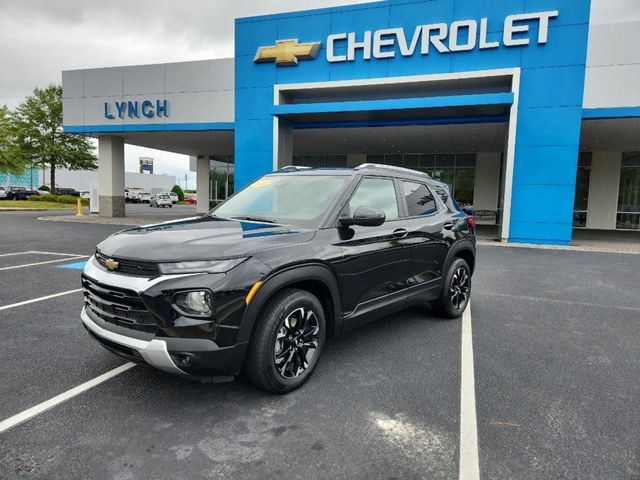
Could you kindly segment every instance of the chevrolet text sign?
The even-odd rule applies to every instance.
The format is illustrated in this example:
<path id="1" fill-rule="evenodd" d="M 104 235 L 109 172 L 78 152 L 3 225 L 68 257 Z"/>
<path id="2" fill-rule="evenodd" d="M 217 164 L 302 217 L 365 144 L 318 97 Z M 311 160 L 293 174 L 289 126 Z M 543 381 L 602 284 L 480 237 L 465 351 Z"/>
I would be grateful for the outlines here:
<path id="1" fill-rule="evenodd" d="M 408 35 L 403 28 L 392 28 L 373 31 L 366 31 L 358 38 L 355 32 L 331 34 L 327 38 L 326 58 L 330 62 L 354 61 L 357 54 L 366 60 L 373 58 L 379 59 L 392 58 L 396 56 L 396 45 L 401 56 L 411 56 L 419 49 L 421 55 L 428 55 L 432 47 L 441 53 L 470 51 L 476 49 L 491 49 L 500 47 L 500 41 L 488 41 L 489 21 L 486 17 L 479 20 L 460 20 L 450 24 L 442 23 L 419 25 Z M 538 26 L 537 44 L 547 43 L 549 24 L 549 20 L 558 16 L 559 12 L 555 10 L 542 12 L 510 15 L 504 19 L 502 44 L 508 47 L 529 45 L 532 41 L 529 28 Z"/>
<path id="2" fill-rule="evenodd" d="M 515 14 L 504 18 L 501 42 L 497 40 L 489 41 L 489 32 L 498 30 L 496 25 L 491 25 L 488 18 L 455 21 L 450 24 L 438 23 L 419 25 L 411 32 L 407 32 L 402 28 L 391 28 L 364 32 L 359 36 L 354 32 L 330 34 L 327 38 L 326 59 L 330 62 L 354 61 L 358 56 L 365 60 L 394 58 L 398 52 L 404 57 L 412 56 L 417 50 L 422 55 L 428 55 L 433 47 L 439 53 L 462 52 L 477 49 L 485 50 L 498 48 L 502 45 L 509 47 L 526 46 L 534 41 L 539 45 L 547 43 L 550 20 L 560 15 L 557 10 L 533 13 Z M 275 62 L 277 66 L 297 65 L 299 59 L 314 59 L 320 46 L 320 42 L 299 43 L 295 38 L 291 40 L 278 40 L 275 45 L 259 47 L 254 58 L 254 63 Z M 531 27 L 537 28 L 537 35 L 532 39 Z"/>

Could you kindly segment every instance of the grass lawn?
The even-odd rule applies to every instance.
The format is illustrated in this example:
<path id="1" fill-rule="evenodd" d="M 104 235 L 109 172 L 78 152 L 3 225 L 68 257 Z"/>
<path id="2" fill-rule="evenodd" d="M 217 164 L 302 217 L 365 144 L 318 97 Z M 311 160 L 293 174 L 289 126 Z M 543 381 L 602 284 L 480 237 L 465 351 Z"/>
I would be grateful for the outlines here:
<path id="1" fill-rule="evenodd" d="M 41 209 L 45 209 L 76 208 L 76 205 L 58 203 L 56 202 L 42 202 L 38 201 L 18 200 L 2 200 L 0 203 L 0 211 L 4 208 L 22 208 Z"/>

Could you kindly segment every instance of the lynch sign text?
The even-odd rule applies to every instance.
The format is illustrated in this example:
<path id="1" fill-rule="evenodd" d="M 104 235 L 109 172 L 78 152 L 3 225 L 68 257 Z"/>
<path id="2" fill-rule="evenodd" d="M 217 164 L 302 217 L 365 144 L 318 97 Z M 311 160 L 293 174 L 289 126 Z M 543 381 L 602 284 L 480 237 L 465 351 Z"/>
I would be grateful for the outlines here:
<path id="1" fill-rule="evenodd" d="M 144 118 L 165 117 L 169 117 L 168 100 L 145 100 L 141 101 L 126 101 L 104 102 L 104 116 L 106 119 L 125 118 Z"/>
<path id="2" fill-rule="evenodd" d="M 432 48 L 441 53 L 470 51 L 476 49 L 495 49 L 503 45 L 508 47 L 525 46 L 535 42 L 539 45 L 547 43 L 550 20 L 558 16 L 559 12 L 556 10 L 533 13 L 508 15 L 504 20 L 501 39 L 494 39 L 490 41 L 488 32 L 498 30 L 500 26 L 490 24 L 489 19 L 455 21 L 451 24 L 443 23 L 435 23 L 416 26 L 413 32 L 407 32 L 402 28 L 391 28 L 365 32 L 358 37 L 355 32 L 331 34 L 327 38 L 326 58 L 330 62 L 354 61 L 357 55 L 366 60 L 373 58 L 379 59 L 392 58 L 398 53 L 405 57 L 412 56 L 417 50 L 422 55 L 428 55 Z M 535 35 L 529 30 L 538 27 Z"/>

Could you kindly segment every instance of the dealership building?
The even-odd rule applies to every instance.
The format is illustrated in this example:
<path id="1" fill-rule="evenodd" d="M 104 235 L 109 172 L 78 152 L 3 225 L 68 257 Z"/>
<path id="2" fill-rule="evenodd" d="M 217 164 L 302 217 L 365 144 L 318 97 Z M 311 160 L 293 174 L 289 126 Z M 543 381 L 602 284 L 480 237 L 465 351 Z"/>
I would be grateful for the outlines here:
<path id="1" fill-rule="evenodd" d="M 368 162 L 418 169 L 449 184 L 460 204 L 473 208 L 480 223 L 496 224 L 502 241 L 569 244 L 574 229 L 639 230 L 640 222 L 640 22 L 593 24 L 590 20 L 590 0 L 385 0 L 371 3 L 237 19 L 235 23 L 235 58 L 69 71 L 63 72 L 64 131 L 98 137 L 99 147 L 99 192 L 101 216 L 124 216 L 124 143 L 191 155 L 197 175 L 198 209 L 205 212 L 209 204 L 201 199 L 220 200 L 256 178 L 284 166 L 349 167 Z"/>

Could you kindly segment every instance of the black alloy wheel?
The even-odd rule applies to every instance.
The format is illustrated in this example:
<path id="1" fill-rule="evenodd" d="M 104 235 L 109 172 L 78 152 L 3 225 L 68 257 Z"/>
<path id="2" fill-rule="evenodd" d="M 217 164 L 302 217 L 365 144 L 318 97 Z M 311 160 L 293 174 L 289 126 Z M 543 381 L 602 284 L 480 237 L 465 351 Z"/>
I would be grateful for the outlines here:
<path id="1" fill-rule="evenodd" d="M 452 278 L 449 290 L 452 305 L 457 310 L 466 305 L 470 292 L 470 277 L 465 267 L 460 266 L 455 272 Z"/>
<path id="2" fill-rule="evenodd" d="M 468 304 L 471 293 L 471 272 L 469 266 L 465 260 L 457 257 L 451 264 L 444 279 L 442 290 L 439 298 L 432 302 L 432 307 L 435 313 L 447 318 L 457 318 L 462 315 Z"/>
<path id="3" fill-rule="evenodd" d="M 277 371 L 285 378 L 295 378 L 299 376 L 309 367 L 310 363 L 318 349 L 320 328 L 317 317 L 313 310 L 300 307 L 293 311 L 284 319 L 276 337 L 274 348 L 274 359 Z"/>
<path id="4" fill-rule="evenodd" d="M 310 377 L 318 362 L 326 335 L 326 322 L 322 305 L 312 293 L 302 290 L 289 288 L 278 293 L 268 301 L 258 317 L 249 345 L 243 369 L 246 378 L 257 387 L 271 393 L 286 393 L 299 387 Z"/>

